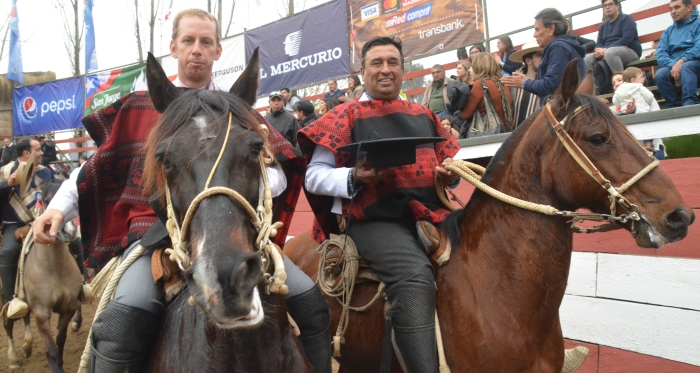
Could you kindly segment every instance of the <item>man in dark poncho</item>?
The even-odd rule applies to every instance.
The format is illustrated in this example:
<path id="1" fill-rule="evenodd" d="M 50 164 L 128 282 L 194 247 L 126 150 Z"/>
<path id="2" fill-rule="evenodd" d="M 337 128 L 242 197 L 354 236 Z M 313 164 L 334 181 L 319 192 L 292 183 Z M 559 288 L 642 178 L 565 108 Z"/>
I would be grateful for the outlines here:
<path id="1" fill-rule="evenodd" d="M 417 221 L 439 224 L 449 212 L 441 204 L 433 187 L 434 178 L 437 173 L 448 186 L 458 179 L 440 166 L 450 162 L 459 149 L 457 141 L 444 130 L 437 116 L 426 107 L 401 99 L 399 95 L 403 78 L 403 59 L 401 42 L 389 37 L 377 37 L 365 43 L 362 52 L 361 70 L 366 91 L 359 99 L 337 107 L 319 119 L 298 131 L 298 142 L 308 163 L 305 185 L 308 197 L 320 226 L 312 232 L 317 240 L 340 231 L 334 214 L 341 214 L 349 223 L 348 234 L 356 243 L 360 253 L 387 286 L 387 295 L 391 305 L 388 316 L 394 331 L 396 343 L 409 373 L 438 373 L 435 331 L 435 299 L 434 270 L 417 235 Z M 449 139 L 434 145 L 420 146 L 417 151 L 415 164 L 385 169 L 370 168 L 364 159 L 356 163 L 355 155 L 335 150 L 341 146 L 365 140 L 373 133 L 384 139 L 402 137 L 443 137 Z M 350 197 L 354 200 L 350 210 Z"/>

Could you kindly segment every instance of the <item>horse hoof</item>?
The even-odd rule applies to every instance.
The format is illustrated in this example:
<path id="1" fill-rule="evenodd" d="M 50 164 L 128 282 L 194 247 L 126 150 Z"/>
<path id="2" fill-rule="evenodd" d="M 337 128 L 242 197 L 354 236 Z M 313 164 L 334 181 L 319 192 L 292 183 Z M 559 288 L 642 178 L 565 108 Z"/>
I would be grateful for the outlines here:
<path id="1" fill-rule="evenodd" d="M 29 358 L 31 356 L 33 349 L 33 345 L 29 344 L 31 345 L 27 345 L 23 346 L 23 355 L 25 358 Z"/>
<path id="2" fill-rule="evenodd" d="M 11 370 L 19 369 L 20 367 L 18 363 L 11 363 L 8 365 L 8 369 Z"/>
<path id="3" fill-rule="evenodd" d="M 81 326 L 81 324 L 74 321 L 70 323 L 70 327 L 73 332 L 78 332 L 80 330 Z"/>

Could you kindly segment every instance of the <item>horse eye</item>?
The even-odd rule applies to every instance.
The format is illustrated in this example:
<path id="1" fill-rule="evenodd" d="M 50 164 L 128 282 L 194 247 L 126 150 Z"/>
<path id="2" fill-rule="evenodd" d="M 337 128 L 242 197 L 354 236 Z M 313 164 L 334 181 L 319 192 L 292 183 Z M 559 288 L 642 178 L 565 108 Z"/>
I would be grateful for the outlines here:
<path id="1" fill-rule="evenodd" d="M 597 146 L 601 146 L 607 143 L 608 139 L 608 138 L 602 135 L 595 135 L 591 137 L 589 141 L 592 145 Z"/>
<path id="2" fill-rule="evenodd" d="M 263 144 L 257 144 L 253 147 L 252 154 L 257 157 L 261 152 L 263 150 L 264 146 Z"/>

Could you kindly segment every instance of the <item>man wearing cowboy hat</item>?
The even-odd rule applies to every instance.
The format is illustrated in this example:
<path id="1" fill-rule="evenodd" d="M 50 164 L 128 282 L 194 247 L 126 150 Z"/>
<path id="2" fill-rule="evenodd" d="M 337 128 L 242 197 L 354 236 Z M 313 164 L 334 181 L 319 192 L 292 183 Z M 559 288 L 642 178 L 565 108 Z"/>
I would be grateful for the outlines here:
<path id="1" fill-rule="evenodd" d="M 2 284 L 2 304 L 4 305 L 11 301 L 14 295 L 14 287 L 16 276 L 17 266 L 22 244 L 15 236 L 15 231 L 34 221 L 34 216 L 31 211 L 35 205 L 34 192 L 40 190 L 44 182 L 54 179 L 53 173 L 48 169 L 38 164 L 43 154 L 39 141 L 31 139 L 23 139 L 17 143 L 16 147 L 19 157 L 6 165 L 0 168 L 0 215 L 2 219 L 2 229 L 3 233 L 2 242 L 3 246 L 0 250 L 0 280 Z"/>
<path id="2" fill-rule="evenodd" d="M 538 45 L 536 41 L 532 41 L 523 45 L 522 49 L 514 53 L 509 57 L 512 62 L 524 63 L 521 73 L 525 75 L 528 79 L 535 80 L 537 76 L 537 72 L 542 56 L 543 48 Z M 516 127 L 520 125 L 531 114 L 535 112 L 540 106 L 539 101 L 539 97 L 521 88 L 511 88 L 511 95 L 513 98 L 513 103 L 514 123 Z"/>

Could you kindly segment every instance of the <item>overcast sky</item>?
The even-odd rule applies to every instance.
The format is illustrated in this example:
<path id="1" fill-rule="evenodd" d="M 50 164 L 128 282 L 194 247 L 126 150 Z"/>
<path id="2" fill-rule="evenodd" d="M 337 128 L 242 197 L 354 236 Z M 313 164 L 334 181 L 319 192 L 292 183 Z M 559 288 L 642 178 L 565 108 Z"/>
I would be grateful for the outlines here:
<path id="1" fill-rule="evenodd" d="M 58 1 L 64 1 L 68 6 L 69 0 L 17 0 L 24 72 L 53 70 L 59 79 L 68 77 L 72 75 L 69 59 L 64 46 L 64 37 L 61 15 L 54 5 Z M 94 0 L 93 16 L 95 24 L 97 57 L 100 70 L 137 62 L 138 55 L 134 33 L 134 10 L 133 0 Z M 495 35 L 532 25 L 534 13 L 546 7 L 556 7 L 565 14 L 601 4 L 599 0 L 564 1 L 546 0 L 487 0 L 490 34 Z M 243 32 L 244 28 L 254 28 L 276 20 L 284 13 L 286 0 L 237 0 L 230 35 Z M 161 40 L 161 10 L 159 7 L 156 23 L 155 50 L 157 55 L 165 54 L 170 40 L 170 24 L 165 24 L 166 31 Z M 639 33 L 643 34 L 662 29 L 670 25 L 670 18 L 667 14 L 638 22 Z M 667 0 L 628 0 L 623 3 L 623 12 L 628 13 L 653 6 L 667 3 Z M 145 51 L 148 47 L 148 31 L 147 18 L 150 8 L 150 0 L 139 0 L 141 15 L 141 30 Z M 574 29 L 600 21 L 601 11 L 595 11 L 574 18 Z M 192 7 L 207 9 L 207 0 L 174 0 L 174 11 Z M 441 56 L 425 59 L 424 67 L 433 63 L 453 61 L 457 56 L 453 50 Z M 297 11 L 324 3 L 328 0 L 295 0 Z M 515 45 L 532 40 L 532 30 L 511 36 Z M 7 71 L 9 41 L 0 60 L 0 74 Z M 231 0 L 223 0 L 224 32 L 228 23 Z M 8 15 L 12 0 L 3 0 L 0 4 L 0 14 Z M 80 19 L 82 23 L 83 0 L 78 0 L 80 4 Z M 84 67 L 84 58 L 81 56 L 81 72 Z M 169 0 L 160 0 L 160 4 Z"/>

